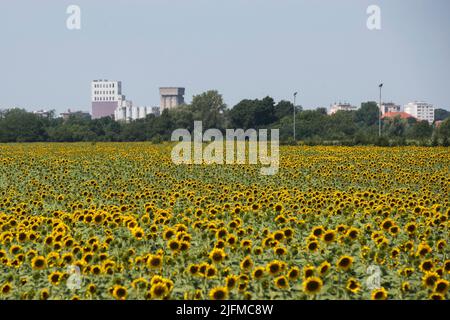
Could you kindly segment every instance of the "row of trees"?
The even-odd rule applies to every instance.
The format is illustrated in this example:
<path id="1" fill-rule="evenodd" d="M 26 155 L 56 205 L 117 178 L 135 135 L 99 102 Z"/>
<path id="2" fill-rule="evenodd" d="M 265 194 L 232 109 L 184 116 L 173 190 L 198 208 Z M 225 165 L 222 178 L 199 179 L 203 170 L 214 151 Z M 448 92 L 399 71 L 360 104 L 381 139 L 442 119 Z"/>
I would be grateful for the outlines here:
<path id="1" fill-rule="evenodd" d="M 216 91 L 209 91 L 193 97 L 192 103 L 169 110 L 164 110 L 160 116 L 149 115 L 145 118 L 127 123 L 117 122 L 109 117 L 98 119 L 88 119 L 74 115 L 65 120 L 53 117 L 45 118 L 21 109 L 11 109 L 0 112 L 0 142 L 25 142 L 48 141 L 62 142 L 89 141 L 143 141 L 150 140 L 154 142 L 169 140 L 173 130 L 180 128 L 193 129 L 194 120 L 203 120 L 203 129 L 216 128 L 223 130 L 230 128 L 254 129 L 265 128 L 280 128 L 280 138 L 283 143 L 297 143 L 293 138 L 293 103 L 286 101 L 275 102 L 271 97 L 253 100 L 245 99 L 230 109 L 225 104 L 221 95 Z M 448 145 L 450 136 L 450 113 L 442 109 L 435 113 L 439 120 L 444 120 L 439 127 L 431 125 L 425 121 L 418 121 L 414 118 L 406 119 L 395 118 L 382 120 L 382 138 L 378 137 L 378 108 L 376 102 L 365 102 L 357 111 L 340 111 L 332 115 L 327 114 L 326 109 L 304 110 L 300 107 L 296 106 L 296 138 L 308 144 L 357 144 L 402 145 L 411 143 L 429 145 Z"/>

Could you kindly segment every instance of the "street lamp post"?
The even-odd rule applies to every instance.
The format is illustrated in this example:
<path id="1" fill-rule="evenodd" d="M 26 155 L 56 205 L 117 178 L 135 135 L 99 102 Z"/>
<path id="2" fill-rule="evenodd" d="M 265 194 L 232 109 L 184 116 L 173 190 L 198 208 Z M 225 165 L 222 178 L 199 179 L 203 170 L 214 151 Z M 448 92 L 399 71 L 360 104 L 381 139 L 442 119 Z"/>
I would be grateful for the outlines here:
<path id="1" fill-rule="evenodd" d="M 296 122 L 295 117 L 296 101 L 296 97 L 298 93 L 299 92 L 295 92 L 293 95 L 294 99 L 293 106 L 293 136 L 295 142 L 296 140 Z"/>
<path id="2" fill-rule="evenodd" d="M 381 125 L 382 105 L 382 91 L 383 83 L 380 83 L 379 86 L 379 122 L 378 120 L 379 128 L 379 137 L 381 137 Z"/>

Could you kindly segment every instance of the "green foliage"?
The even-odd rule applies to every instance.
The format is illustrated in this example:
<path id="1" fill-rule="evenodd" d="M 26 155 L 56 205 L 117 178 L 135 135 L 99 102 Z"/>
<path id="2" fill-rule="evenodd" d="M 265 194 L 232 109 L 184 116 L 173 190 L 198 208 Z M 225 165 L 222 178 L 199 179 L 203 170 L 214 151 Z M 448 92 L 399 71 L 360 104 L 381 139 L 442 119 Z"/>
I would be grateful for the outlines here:
<path id="1" fill-rule="evenodd" d="M 19 109 L 12 109 L 0 112 L 0 142 L 51 141 L 63 142 L 90 141 L 152 141 L 156 143 L 169 140 L 174 129 L 183 128 L 193 131 L 194 120 L 203 120 L 203 129 L 216 128 L 223 131 L 227 128 L 257 129 L 264 128 L 280 129 L 280 141 L 284 144 L 292 145 L 300 141 L 309 145 L 365 145 L 369 144 L 382 146 L 397 145 L 445 145 L 449 143 L 450 133 L 450 117 L 446 118 L 439 127 L 431 125 L 427 122 L 414 119 L 389 118 L 382 120 L 382 137 L 378 138 L 378 107 L 376 102 L 363 102 L 360 109 L 355 111 L 339 111 L 331 115 L 327 114 L 326 109 L 304 110 L 300 107 L 296 106 L 296 135 L 297 141 L 293 141 L 293 123 L 294 107 L 291 102 L 283 100 L 277 103 L 270 97 L 252 100 L 244 99 L 229 110 L 218 91 L 211 90 L 193 97 L 192 104 L 187 104 L 162 112 L 161 116 L 149 115 L 145 118 L 127 123 L 114 121 L 111 117 L 92 119 L 74 115 L 67 119 L 43 118 L 38 115 Z M 446 111 L 438 109 L 437 114 L 443 117 Z"/>
<path id="2" fill-rule="evenodd" d="M 435 109 L 435 121 L 439 121 L 444 120 L 448 118 L 450 118 L 450 111 L 449 111 L 442 109 L 439 108 Z"/>

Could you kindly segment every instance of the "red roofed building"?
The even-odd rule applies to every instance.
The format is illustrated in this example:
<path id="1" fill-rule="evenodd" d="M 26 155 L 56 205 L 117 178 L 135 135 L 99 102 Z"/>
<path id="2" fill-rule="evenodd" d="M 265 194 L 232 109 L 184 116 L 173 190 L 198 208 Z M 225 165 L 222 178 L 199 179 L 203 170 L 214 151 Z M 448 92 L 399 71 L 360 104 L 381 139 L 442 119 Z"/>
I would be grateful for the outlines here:
<path id="1" fill-rule="evenodd" d="M 382 119 L 387 118 L 391 118 L 400 117 L 402 119 L 415 118 L 415 117 L 405 112 L 386 112 L 382 117 Z"/>

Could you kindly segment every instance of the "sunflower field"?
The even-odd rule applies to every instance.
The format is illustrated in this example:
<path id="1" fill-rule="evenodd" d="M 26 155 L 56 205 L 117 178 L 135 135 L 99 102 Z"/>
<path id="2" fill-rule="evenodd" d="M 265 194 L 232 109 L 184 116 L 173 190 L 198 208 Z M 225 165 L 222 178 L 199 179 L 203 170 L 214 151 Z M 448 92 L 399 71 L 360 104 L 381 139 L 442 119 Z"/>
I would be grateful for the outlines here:
<path id="1" fill-rule="evenodd" d="M 0 299 L 448 299 L 450 274 L 449 224 L 450 202 L 450 151 L 443 147 L 329 147 L 283 146 L 280 150 L 280 171 L 274 176 L 262 176 L 257 165 L 174 165 L 170 156 L 172 145 L 144 143 L 97 143 L 53 144 L 39 143 L 0 145 Z"/>

